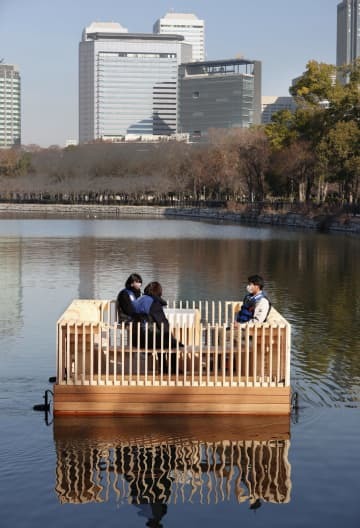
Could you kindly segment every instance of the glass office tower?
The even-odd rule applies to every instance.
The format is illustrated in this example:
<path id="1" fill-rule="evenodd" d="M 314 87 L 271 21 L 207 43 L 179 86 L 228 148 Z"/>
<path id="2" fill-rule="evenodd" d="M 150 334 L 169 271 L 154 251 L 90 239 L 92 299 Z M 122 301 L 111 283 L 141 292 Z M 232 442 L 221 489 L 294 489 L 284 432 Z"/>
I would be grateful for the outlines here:
<path id="1" fill-rule="evenodd" d="M 261 62 L 241 59 L 209 61 L 192 63 L 180 65 L 179 132 L 189 134 L 191 140 L 206 141 L 209 128 L 246 128 L 252 125 L 261 123 Z"/>
<path id="2" fill-rule="evenodd" d="M 191 59 L 191 46 L 184 43 L 183 37 L 178 35 L 130 34 L 118 24 L 102 24 L 94 23 L 84 30 L 79 52 L 79 137 L 80 143 L 101 139 L 112 141 L 120 140 L 128 135 L 145 136 L 173 135 L 177 131 L 178 64 Z"/>
<path id="3" fill-rule="evenodd" d="M 337 60 L 336 62 L 337 66 L 341 66 L 352 63 L 356 58 L 360 57 L 360 0 L 343 0 L 337 7 Z"/>

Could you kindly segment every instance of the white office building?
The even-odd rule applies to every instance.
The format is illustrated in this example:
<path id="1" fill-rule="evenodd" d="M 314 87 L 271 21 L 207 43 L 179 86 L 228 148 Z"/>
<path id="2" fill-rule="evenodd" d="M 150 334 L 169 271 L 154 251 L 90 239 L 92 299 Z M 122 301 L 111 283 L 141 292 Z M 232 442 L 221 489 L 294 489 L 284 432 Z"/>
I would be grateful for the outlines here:
<path id="1" fill-rule="evenodd" d="M 360 0 L 343 0 L 337 7 L 337 58 L 336 62 L 337 66 L 341 66 L 352 63 L 356 58 L 360 57 Z"/>
<path id="2" fill-rule="evenodd" d="M 191 57 L 191 46 L 185 43 L 181 35 L 163 35 L 128 33 L 120 24 L 108 23 L 92 23 L 83 33 L 79 48 L 79 139 L 80 143 L 98 140 L 120 141 L 127 136 L 168 136 L 177 133 L 178 64 L 189 61 Z"/>
<path id="3" fill-rule="evenodd" d="M 20 74 L 16 66 L 0 63 L 0 148 L 9 148 L 21 144 L 21 83 Z"/>
<path id="4" fill-rule="evenodd" d="M 155 22 L 153 26 L 153 32 L 157 34 L 178 34 L 183 36 L 186 42 L 192 45 L 192 61 L 205 61 L 205 22 L 193 14 L 170 12 Z"/>
<path id="5" fill-rule="evenodd" d="M 296 104 L 294 99 L 290 96 L 262 96 L 261 101 L 261 106 L 262 110 L 261 113 L 261 122 L 264 124 L 270 123 L 272 120 L 272 116 L 279 111 L 288 110 L 291 112 L 295 112 L 296 108 Z"/>

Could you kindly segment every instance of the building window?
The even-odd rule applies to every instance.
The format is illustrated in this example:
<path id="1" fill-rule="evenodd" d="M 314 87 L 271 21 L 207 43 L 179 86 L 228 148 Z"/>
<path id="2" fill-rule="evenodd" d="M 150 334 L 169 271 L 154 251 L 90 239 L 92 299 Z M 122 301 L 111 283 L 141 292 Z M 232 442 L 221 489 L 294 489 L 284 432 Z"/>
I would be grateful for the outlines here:
<path id="1" fill-rule="evenodd" d="M 200 91 L 194 91 L 192 95 L 193 99 L 198 99 L 200 95 L 199 92 Z"/>

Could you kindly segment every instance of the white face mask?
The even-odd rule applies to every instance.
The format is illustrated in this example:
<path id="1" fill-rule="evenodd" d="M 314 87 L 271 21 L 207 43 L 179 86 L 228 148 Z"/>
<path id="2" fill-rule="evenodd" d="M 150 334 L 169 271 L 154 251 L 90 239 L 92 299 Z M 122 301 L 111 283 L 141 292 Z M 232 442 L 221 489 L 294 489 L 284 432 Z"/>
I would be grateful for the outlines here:
<path id="1" fill-rule="evenodd" d="M 251 294 L 253 293 L 253 289 L 254 289 L 253 285 L 249 284 L 246 286 L 246 288 L 247 292 Z"/>

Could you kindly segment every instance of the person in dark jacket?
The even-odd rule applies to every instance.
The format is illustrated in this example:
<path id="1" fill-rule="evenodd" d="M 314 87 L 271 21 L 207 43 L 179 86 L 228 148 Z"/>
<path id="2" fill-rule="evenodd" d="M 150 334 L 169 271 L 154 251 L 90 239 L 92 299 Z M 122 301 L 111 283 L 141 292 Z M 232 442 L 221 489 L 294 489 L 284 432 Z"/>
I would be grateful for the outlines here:
<path id="1" fill-rule="evenodd" d="M 169 336 L 171 339 L 171 348 L 176 348 L 176 339 L 170 336 L 170 331 L 168 319 L 167 319 L 163 309 L 166 303 L 162 298 L 162 285 L 158 282 L 155 281 L 148 284 L 144 290 L 144 294 L 134 302 L 134 308 L 138 317 L 142 323 L 142 328 L 145 328 L 145 323 L 149 323 L 149 347 L 152 343 L 152 333 L 153 323 L 156 323 L 156 347 L 161 347 L 161 328 L 163 324 L 163 345 L 164 349 L 169 348 Z"/>
<path id="2" fill-rule="evenodd" d="M 240 310 L 236 315 L 236 322 L 241 324 L 250 322 L 253 323 L 262 323 L 266 321 L 271 308 L 271 303 L 263 291 L 264 281 L 262 277 L 258 275 L 253 275 L 248 277 L 247 294 L 244 298 L 242 306 Z"/>
<path id="3" fill-rule="evenodd" d="M 142 279 L 140 275 L 136 273 L 132 273 L 128 278 L 125 284 L 125 288 L 120 291 L 117 297 L 116 305 L 117 311 L 117 319 L 119 323 L 124 322 L 129 322 L 137 320 L 137 314 L 135 310 L 135 302 L 141 295 L 141 291 Z"/>
<path id="4" fill-rule="evenodd" d="M 170 329 L 169 322 L 164 312 L 164 307 L 167 303 L 162 298 L 162 285 L 155 281 L 148 284 L 144 289 L 144 293 L 135 303 L 135 309 L 141 321 L 140 346 L 145 346 L 145 324 L 148 323 L 148 346 L 150 350 L 153 346 L 154 340 L 154 335 L 153 328 L 155 323 L 156 327 L 155 332 L 155 347 L 159 349 L 162 345 L 163 350 L 176 349 L 178 346 L 182 348 L 184 345 L 176 340 L 170 333 Z M 176 365 L 176 359 L 175 354 L 171 354 L 171 370 L 175 373 Z M 165 355 L 164 372 L 168 372 L 168 354 Z M 161 330 L 163 327 L 163 334 Z"/>

